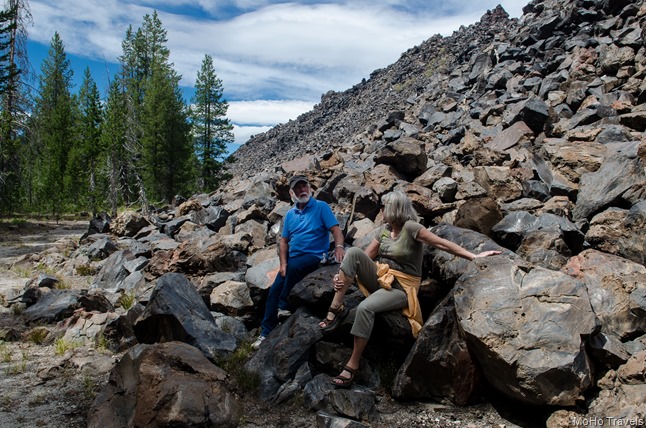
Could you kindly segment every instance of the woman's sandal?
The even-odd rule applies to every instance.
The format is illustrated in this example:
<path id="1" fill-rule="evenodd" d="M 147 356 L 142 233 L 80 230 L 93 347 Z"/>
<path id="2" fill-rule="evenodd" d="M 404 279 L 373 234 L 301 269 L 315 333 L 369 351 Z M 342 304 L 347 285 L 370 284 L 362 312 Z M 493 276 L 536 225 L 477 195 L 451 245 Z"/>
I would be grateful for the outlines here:
<path id="1" fill-rule="evenodd" d="M 334 308 L 330 307 L 329 310 L 330 313 L 334 314 L 334 318 L 330 319 L 328 315 L 322 322 L 321 330 L 324 332 L 328 332 L 334 330 L 346 316 L 348 312 L 348 310 L 345 304 L 341 304 L 338 308 Z"/>
<path id="2" fill-rule="evenodd" d="M 334 377 L 330 380 L 331 384 L 337 387 L 344 388 L 350 387 L 353 383 L 357 374 L 358 374 L 358 369 L 354 369 L 346 365 L 344 366 L 342 372 L 338 375 Z M 344 372 L 343 371 L 347 371 L 350 375 L 349 377 L 345 377 L 340 375 Z"/>

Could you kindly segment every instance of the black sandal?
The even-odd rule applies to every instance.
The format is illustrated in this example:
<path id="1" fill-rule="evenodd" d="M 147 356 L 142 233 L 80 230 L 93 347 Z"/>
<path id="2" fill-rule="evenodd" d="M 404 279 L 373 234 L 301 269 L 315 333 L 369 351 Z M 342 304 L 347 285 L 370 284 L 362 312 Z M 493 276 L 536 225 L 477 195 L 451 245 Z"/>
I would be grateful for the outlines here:
<path id="1" fill-rule="evenodd" d="M 335 315 L 331 320 L 328 316 L 322 322 L 324 325 L 320 327 L 323 332 L 328 332 L 333 330 L 337 328 L 340 323 L 344 319 L 348 312 L 348 309 L 344 303 L 337 308 L 330 307 L 329 312 Z"/>
<path id="2" fill-rule="evenodd" d="M 350 387 L 354 382 L 355 378 L 358 373 L 358 369 L 354 369 L 346 365 L 343 368 L 342 372 L 338 375 L 334 377 L 330 380 L 331 384 L 337 387 L 344 388 Z M 348 377 L 340 376 L 343 371 L 347 371 L 351 375 Z"/>

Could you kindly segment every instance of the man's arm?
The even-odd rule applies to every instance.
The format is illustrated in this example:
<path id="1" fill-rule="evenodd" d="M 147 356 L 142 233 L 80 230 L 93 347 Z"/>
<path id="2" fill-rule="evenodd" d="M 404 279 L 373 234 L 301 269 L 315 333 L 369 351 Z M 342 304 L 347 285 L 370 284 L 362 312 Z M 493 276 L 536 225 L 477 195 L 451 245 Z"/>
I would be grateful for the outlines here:
<path id="1" fill-rule="evenodd" d="M 281 237 L 279 243 L 279 257 L 280 263 L 279 272 L 284 278 L 286 274 L 289 246 L 289 242 L 287 238 Z"/>
<path id="2" fill-rule="evenodd" d="M 339 226 L 335 224 L 330 230 L 333 236 L 335 245 L 335 258 L 338 263 L 342 261 L 345 253 L 344 244 L 344 239 L 343 234 Z"/>

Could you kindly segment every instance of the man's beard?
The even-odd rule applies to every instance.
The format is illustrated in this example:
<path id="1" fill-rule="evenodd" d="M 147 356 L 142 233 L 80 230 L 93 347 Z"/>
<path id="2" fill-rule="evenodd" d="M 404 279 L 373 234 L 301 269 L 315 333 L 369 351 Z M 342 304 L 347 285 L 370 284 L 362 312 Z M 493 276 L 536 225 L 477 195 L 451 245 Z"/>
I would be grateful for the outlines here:
<path id="1" fill-rule="evenodd" d="M 300 195 L 302 196 L 294 196 L 292 199 L 294 203 L 303 204 L 307 204 L 309 201 L 311 197 L 311 194 L 309 193 L 304 193 Z"/>

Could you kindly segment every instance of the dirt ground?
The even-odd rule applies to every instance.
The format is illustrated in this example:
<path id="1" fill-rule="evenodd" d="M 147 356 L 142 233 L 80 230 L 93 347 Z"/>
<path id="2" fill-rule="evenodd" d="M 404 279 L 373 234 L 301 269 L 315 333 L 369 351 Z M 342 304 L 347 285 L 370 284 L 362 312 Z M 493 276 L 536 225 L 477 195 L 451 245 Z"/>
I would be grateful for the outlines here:
<path id="1" fill-rule="evenodd" d="M 62 333 L 52 326 L 26 326 L 20 315 L 0 304 L 0 428 L 26 428 L 36 427 L 67 428 L 84 427 L 88 410 L 95 396 L 107 381 L 109 368 L 121 357 L 105 349 L 96 349 L 90 346 L 69 350 L 62 354 L 55 344 L 55 337 Z M 509 416 L 504 401 L 496 404 L 484 403 L 462 408 L 435 403 L 402 403 L 394 401 L 386 395 L 381 395 L 377 403 L 380 419 L 367 425 L 375 428 L 398 427 L 481 427 L 504 428 L 545 426 L 541 418 L 516 421 Z M 11 223 L 0 221 L 0 296 L 6 295 L 9 288 L 20 289 L 38 273 L 37 269 L 31 270 L 12 268 L 12 264 L 25 254 L 42 252 L 55 245 L 70 246 L 87 230 L 88 221 L 71 221 L 61 222 L 31 221 Z M 241 427 L 253 428 L 318 427 L 316 412 L 305 408 L 300 397 L 281 405 L 260 402 L 252 395 L 239 397 L 243 408 Z M 51 333 L 43 339 L 36 331 L 43 328 Z"/>

